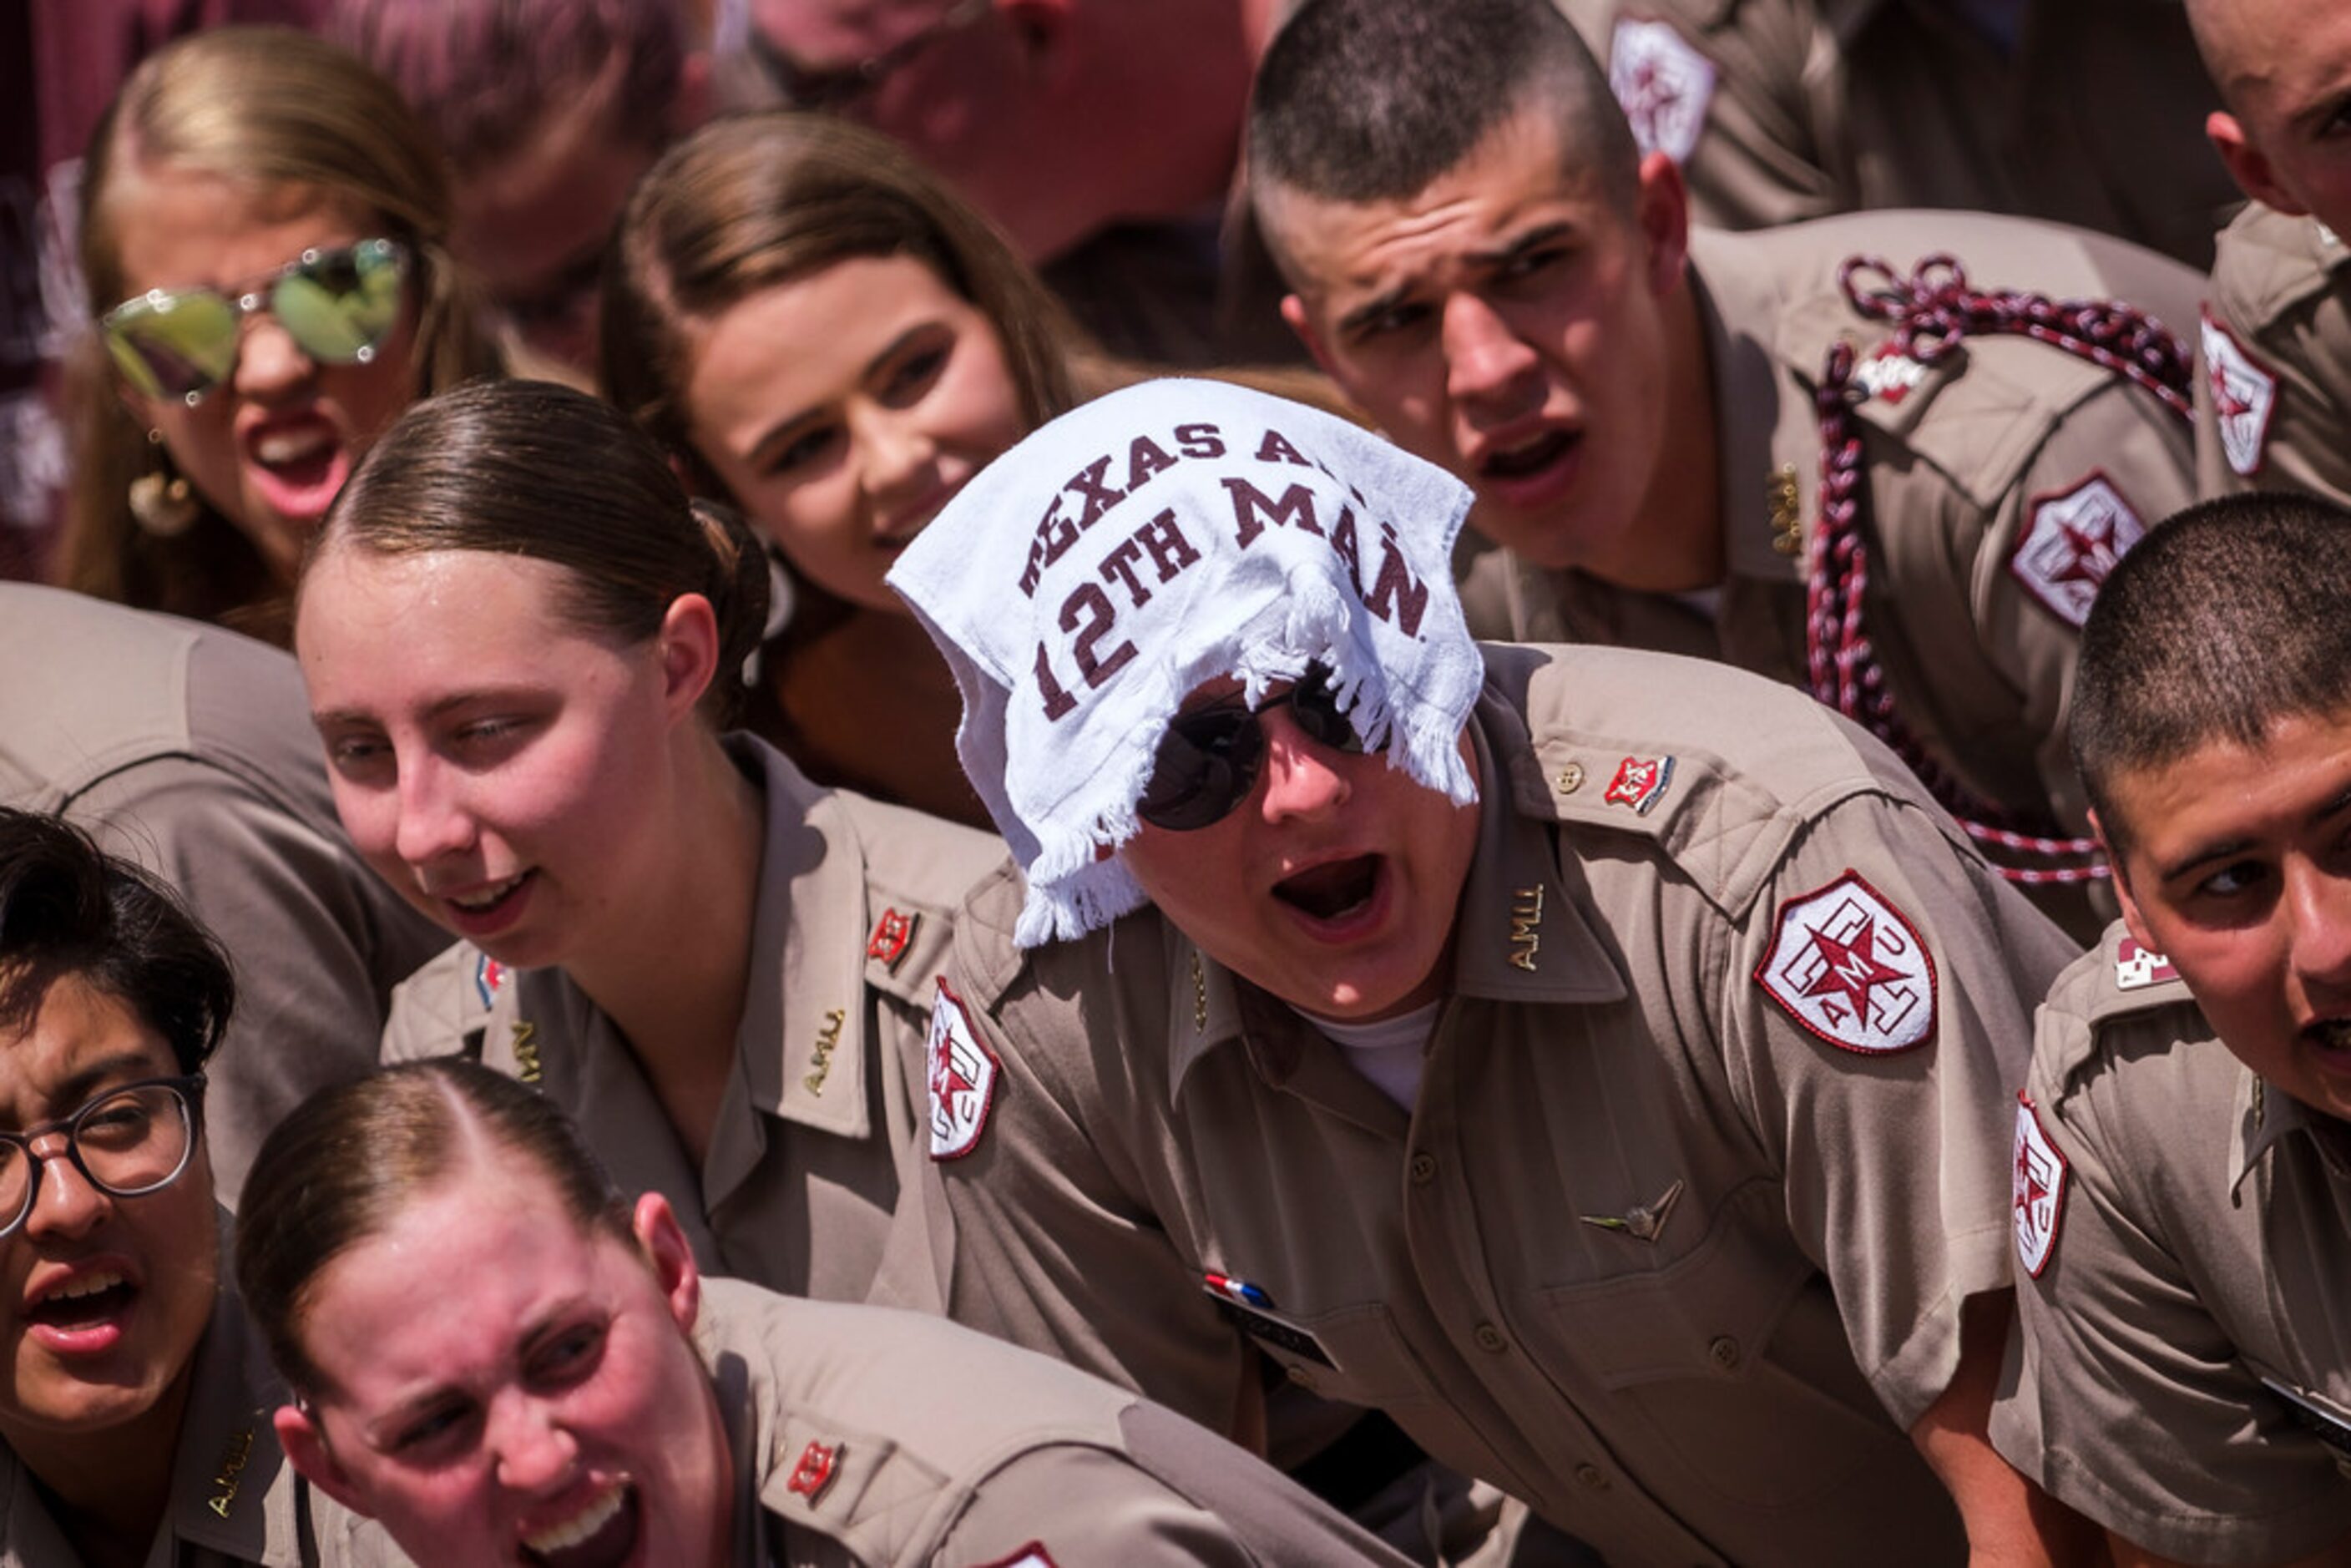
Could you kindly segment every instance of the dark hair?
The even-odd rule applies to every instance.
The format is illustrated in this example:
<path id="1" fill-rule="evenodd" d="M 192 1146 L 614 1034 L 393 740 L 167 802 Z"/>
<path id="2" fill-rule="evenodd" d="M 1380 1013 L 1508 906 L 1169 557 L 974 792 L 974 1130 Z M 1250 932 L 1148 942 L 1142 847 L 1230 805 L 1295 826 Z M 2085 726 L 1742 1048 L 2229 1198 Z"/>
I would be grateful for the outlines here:
<path id="1" fill-rule="evenodd" d="M 564 1113 L 538 1092 L 465 1058 L 446 1058 L 404 1063 L 316 1092 L 298 1105 L 266 1136 L 251 1167 L 236 1227 L 235 1271 L 243 1305 L 263 1333 L 278 1370 L 296 1392 L 316 1393 L 325 1382 L 302 1345 L 302 1321 L 318 1278 L 337 1257 L 385 1229 L 402 1206 L 434 1192 L 493 1151 L 517 1156 L 548 1178 L 565 1211 L 584 1233 L 601 1231 L 632 1246 L 629 1207 Z"/>
<path id="2" fill-rule="evenodd" d="M 677 0 L 338 0 L 332 36 L 391 80 L 437 135 L 452 168 L 465 175 L 518 151 L 554 115 L 611 78 L 610 105 L 620 138 L 632 144 L 655 149 L 666 140 L 685 55 L 685 20 Z"/>
<path id="3" fill-rule="evenodd" d="M 769 591 L 767 560 L 747 527 L 728 507 L 691 500 L 659 449 L 611 404 L 549 382 L 503 381 L 475 383 L 412 406 L 382 436 L 336 499 L 312 545 L 303 580 L 321 558 L 344 548 L 391 555 L 466 549 L 525 557 L 560 566 L 569 574 L 564 612 L 579 627 L 630 645 L 655 635 L 670 605 L 685 593 L 700 593 L 711 601 L 721 633 L 720 664 L 705 701 L 724 724 L 743 696 L 742 669 L 764 633 Z"/>
<path id="4" fill-rule="evenodd" d="M 2131 828 L 2115 811 L 2111 789 L 2117 776 L 2179 759 L 2211 741 L 2261 748 L 2278 718 L 2334 714 L 2351 703 L 2351 511 L 2312 497 L 2261 492 L 2200 503 L 2157 527 L 2119 562 L 2102 586 L 2083 631 L 2073 693 L 2070 737 L 2074 763 L 2110 847 L 2119 858 Z"/>
<path id="5" fill-rule="evenodd" d="M 1033 428 L 1075 404 L 1070 361 L 1078 335 L 1062 308 L 1001 235 L 894 142 L 864 128 L 810 114 L 780 111 L 722 118 L 671 149 L 635 187 L 608 259 L 600 335 L 601 382 L 609 396 L 688 465 L 706 494 L 726 493 L 695 446 L 683 399 L 700 329 L 753 293 L 857 257 L 904 256 L 921 262 L 983 316 L 997 335 L 1025 418 Z"/>
<path id="6" fill-rule="evenodd" d="M 1550 0 L 1310 0 L 1279 32 L 1259 68 L 1253 89 L 1248 138 L 1250 181 L 1325 200 L 1355 204 L 1412 196 L 1462 162 L 1497 126 L 1524 110 L 1541 108 L 1560 126 L 1564 162 L 1599 172 L 1609 202 L 1622 214 L 1634 211 L 1639 152 L 1600 66 Z"/>
<path id="7" fill-rule="evenodd" d="M 32 1025 L 54 983 L 73 977 L 126 1005 L 168 1042 L 182 1072 L 196 1071 L 215 1050 L 233 1013 L 235 983 L 226 952 L 168 888 L 133 863 L 101 851 L 82 830 L 55 816 L 0 807 L 0 1028 L 19 1033 Z"/>

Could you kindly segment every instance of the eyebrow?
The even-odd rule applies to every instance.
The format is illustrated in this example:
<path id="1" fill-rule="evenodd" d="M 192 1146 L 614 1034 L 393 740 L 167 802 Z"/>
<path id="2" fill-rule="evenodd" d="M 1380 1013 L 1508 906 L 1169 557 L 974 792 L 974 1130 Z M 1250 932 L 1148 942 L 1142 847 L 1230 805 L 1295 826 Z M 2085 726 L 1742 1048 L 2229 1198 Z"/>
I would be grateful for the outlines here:
<path id="1" fill-rule="evenodd" d="M 2252 837 L 2240 836 L 2196 846 L 2172 863 L 2158 867 L 2158 879 L 2166 883 L 2218 861 L 2245 852 L 2259 841 Z M 2318 826 L 2351 810 L 2351 784 L 2347 784 L 2305 815 L 2304 821 L 2305 826 Z"/>
<path id="2" fill-rule="evenodd" d="M 821 411 L 820 403 L 797 412 L 773 423 L 748 449 L 744 461 L 757 466 L 773 447 L 784 442 L 785 437 L 798 435 L 799 428 L 817 417 Z M 918 335 L 933 329 L 938 323 L 929 319 L 910 325 L 868 359 L 860 372 L 860 380 L 871 377 L 876 370 L 901 353 L 908 342 Z"/>
<path id="3" fill-rule="evenodd" d="M 1526 254 L 1578 235 L 1577 225 L 1571 219 L 1557 219 L 1535 226 L 1496 246 L 1470 251 L 1466 258 L 1471 266 L 1484 272 L 1497 271 L 1522 258 Z M 1341 315 L 1337 326 L 1343 334 L 1353 333 L 1388 311 L 1410 300 L 1418 287 L 1415 281 L 1405 281 L 1385 290 Z"/>
<path id="4" fill-rule="evenodd" d="M 479 703 L 522 700 L 536 695 L 538 688 L 524 686 L 466 689 L 434 699 L 423 709 L 423 717 L 435 720 L 456 709 Z M 358 709 L 330 709 L 314 711 L 310 718 L 315 728 L 323 730 L 331 726 L 358 725 L 377 725 L 381 722 L 371 714 Z"/>
<path id="5" fill-rule="evenodd" d="M 86 1065 L 51 1087 L 47 1096 L 52 1104 L 65 1107 L 63 1114 L 69 1115 L 95 1096 L 110 1081 L 120 1080 L 125 1082 L 155 1076 L 152 1061 L 142 1052 L 134 1051 L 118 1051 Z"/>

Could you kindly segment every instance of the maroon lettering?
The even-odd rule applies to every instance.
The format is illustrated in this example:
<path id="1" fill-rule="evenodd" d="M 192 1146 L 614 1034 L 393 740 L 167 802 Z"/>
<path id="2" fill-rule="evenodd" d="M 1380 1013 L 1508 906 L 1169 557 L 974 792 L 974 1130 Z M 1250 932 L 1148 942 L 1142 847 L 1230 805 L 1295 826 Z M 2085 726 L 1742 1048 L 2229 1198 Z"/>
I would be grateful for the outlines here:
<path id="1" fill-rule="evenodd" d="M 1228 477 L 1220 482 L 1232 497 L 1237 527 L 1237 543 L 1246 549 L 1262 531 L 1269 521 L 1276 525 L 1290 524 L 1319 537 L 1322 532 L 1314 517 L 1311 493 L 1304 484 L 1290 485 L 1279 502 L 1270 500 L 1245 478 Z"/>
<path id="2" fill-rule="evenodd" d="M 1216 424 L 1204 423 L 1180 425 L 1173 432 L 1181 455 L 1187 458 L 1207 459 L 1219 457 L 1225 455 L 1227 449 Z"/>
<path id="3" fill-rule="evenodd" d="M 1063 490 L 1083 499 L 1084 508 L 1076 524 L 1077 531 L 1090 530 L 1107 509 L 1124 497 L 1124 491 L 1107 486 L 1104 482 L 1111 458 L 1107 455 L 1093 461 L 1064 484 Z"/>
<path id="4" fill-rule="evenodd" d="M 1256 460 L 1261 462 L 1283 462 L 1304 467 L 1313 466 L 1294 445 L 1278 431 L 1269 428 L 1256 454 Z"/>
<path id="5" fill-rule="evenodd" d="M 1394 619 L 1405 634 L 1416 637 L 1428 599 L 1427 585 L 1414 579 L 1397 545 L 1397 538 L 1391 525 L 1382 524 L 1383 552 L 1379 573 L 1365 601 L 1367 610 L 1384 621 Z"/>
<path id="6" fill-rule="evenodd" d="M 1035 671 L 1046 716 L 1050 722 L 1057 722 L 1076 707 L 1078 701 L 1064 689 L 1053 673 L 1047 649 L 1041 642 L 1037 646 Z"/>
<path id="7" fill-rule="evenodd" d="M 1033 599 L 1043 570 L 1060 559 L 1076 541 L 1077 528 L 1059 513 L 1060 497 L 1058 492 L 1048 504 L 1029 549 L 1019 586 L 1024 595 Z"/>
<path id="8" fill-rule="evenodd" d="M 1118 581 L 1125 585 L 1134 608 L 1140 608 L 1153 597 L 1137 578 L 1135 568 L 1142 556 L 1142 546 L 1137 538 L 1130 537 L 1113 547 L 1100 564 L 1099 571 L 1104 581 Z"/>
<path id="9" fill-rule="evenodd" d="M 1157 474 L 1176 465 L 1177 461 L 1146 435 L 1138 435 L 1131 444 L 1127 481 L 1128 494 L 1140 488 Z"/>
<path id="10" fill-rule="evenodd" d="M 1078 632 L 1072 649 L 1079 670 L 1090 686 L 1098 688 L 1138 653 L 1132 642 L 1123 642 L 1105 657 L 1096 653 L 1097 643 L 1113 630 L 1117 613 L 1104 589 L 1093 582 L 1081 582 L 1063 604 L 1060 616 L 1061 630 Z"/>
<path id="11" fill-rule="evenodd" d="M 1198 562 L 1201 557 L 1178 527 L 1176 513 L 1170 507 L 1138 529 L 1134 537 L 1151 556 L 1161 583 L 1168 582 L 1182 570 Z"/>
<path id="12" fill-rule="evenodd" d="M 1343 507 L 1340 517 L 1332 528 L 1329 537 L 1332 549 L 1348 566 L 1350 581 L 1360 598 L 1362 591 L 1363 574 L 1358 547 L 1356 528 L 1352 508 Z"/>

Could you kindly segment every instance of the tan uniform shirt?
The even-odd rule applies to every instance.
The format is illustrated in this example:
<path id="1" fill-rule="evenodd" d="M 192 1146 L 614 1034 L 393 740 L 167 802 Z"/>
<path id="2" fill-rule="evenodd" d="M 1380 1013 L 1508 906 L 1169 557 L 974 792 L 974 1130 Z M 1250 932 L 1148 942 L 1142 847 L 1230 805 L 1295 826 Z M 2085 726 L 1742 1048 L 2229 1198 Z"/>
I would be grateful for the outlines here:
<path id="1" fill-rule="evenodd" d="M 924 1134 L 922 1086 L 930 992 L 960 895 L 1003 858 L 999 840 L 914 812 L 810 785 L 780 752 L 748 737 L 731 737 L 730 752 L 763 789 L 768 817 L 752 933 L 751 986 L 737 1036 L 737 1060 L 702 1169 L 696 1173 L 627 1040 L 560 968 L 507 971 L 465 943 L 449 950 L 400 988 L 382 1043 L 386 1061 L 463 1052 L 540 1088 L 571 1116 L 624 1192 L 660 1191 L 671 1199 L 704 1267 L 782 1291 L 830 1300 L 861 1300 L 876 1270 L 907 1162 Z"/>
<path id="2" fill-rule="evenodd" d="M 2220 235 L 2206 309 L 2198 390 L 2199 486 L 2208 497 L 2261 489 L 2301 490 L 2351 505 L 2351 248 L 2316 218 L 2290 216 L 2252 203 Z"/>
<path id="3" fill-rule="evenodd" d="M 737 1563 L 823 1568 L 855 1563 L 879 1568 L 1014 1568 L 1286 1563 L 1306 1568 L 1358 1563 L 1401 1566 L 1400 1559 L 1239 1448 L 1123 1390 L 934 1317 L 788 1298 L 736 1281 L 706 1281 L 696 1337 L 717 1387 L 746 1507 L 738 1521 Z"/>
<path id="4" fill-rule="evenodd" d="M 166 1514 L 144 1568 L 390 1568 L 408 1563 L 375 1525 L 349 1514 L 299 1478 L 283 1458 L 270 1418 L 285 1397 L 260 1337 L 231 1291 L 224 1290 L 196 1354 L 189 1402 L 182 1425 Z M 31 1474 L 5 1445 L 0 1445 L 0 1568 L 75 1568 L 81 1561 L 50 1514 Z"/>
<path id="5" fill-rule="evenodd" d="M 1814 395 L 1830 348 L 1844 338 L 1864 355 L 1857 383 L 1878 388 L 1855 409 L 1870 571 L 1863 617 L 1902 719 L 1927 750 L 1980 800 L 2043 831 L 2086 832 L 2088 806 L 2071 765 L 2065 732 L 2078 631 L 2098 580 L 2141 531 L 2195 498 L 2189 424 L 2149 394 L 2085 360 L 2020 336 L 1976 335 L 1931 369 L 1890 353 L 1871 361 L 1891 329 L 1854 311 L 1836 278 L 1847 257 L 1874 255 L 1904 274 L 1938 249 L 1957 255 L 1975 287 L 2025 287 L 2060 298 L 2119 296 L 2183 331 L 2193 319 L 2202 281 L 2168 260 L 2112 240 L 2012 218 L 1913 213 L 1857 214 L 1764 234 L 1694 235 L 1692 267 L 1713 374 L 1728 577 L 1710 602 L 1624 590 L 1579 573 L 1539 571 L 1499 550 L 1480 559 L 1463 591 L 1475 633 L 1520 641 L 1600 641 L 1718 659 L 1795 685 L 1806 684 L 1806 541 L 1819 526 L 1822 438 Z M 2055 891 L 2046 905 L 2086 940 L 2104 922 Z"/>
<path id="6" fill-rule="evenodd" d="M 959 923 L 939 1016 L 963 1035 L 947 1094 L 983 1082 L 970 1152 L 933 1166 L 951 1226 L 954 1316 L 1114 1377 L 1210 1424 L 1232 1419 L 1252 1344 L 1324 1396 L 1384 1408 L 1438 1460 L 1505 1487 L 1614 1563 L 1882 1563 L 1893 1539 L 1909 1562 L 1960 1560 L 1958 1517 L 1904 1433 L 1949 1380 L 1963 1298 L 2006 1287 L 2009 1103 L 2025 1065 L 2031 1006 L 2074 948 L 1972 855 L 1890 755 L 1807 699 L 1720 667 L 1616 650 L 1489 647 L 1489 688 L 1473 723 L 1485 807 L 1457 933 L 1454 980 L 1408 1114 L 1296 1014 L 1237 980 L 1148 908 L 1083 941 L 1019 952 L 1008 936 L 1021 893 L 1008 875 L 977 891 Z"/>
<path id="7" fill-rule="evenodd" d="M 2220 107 L 2177 0 L 2028 0 L 2008 47 L 1950 0 L 1558 0 L 1602 61 L 1644 147 L 1670 152 L 1683 165 L 1699 222 L 1732 229 L 1760 228 L 1862 209 L 1924 207 L 2009 213 L 2077 225 L 2147 244 L 2202 270 L 2212 257 L 2211 236 L 2241 197 L 2202 131 L 2206 113 Z"/>
<path id="8" fill-rule="evenodd" d="M 376 877 L 359 858 L 337 820 L 298 668 L 287 654 L 224 631 L 30 585 L 0 584 L 0 803 L 63 813 L 92 831 L 105 847 L 151 866 L 178 889 L 234 957 L 239 996 L 232 1026 L 207 1070 L 206 1121 L 218 1192 L 232 1205 L 261 1138 L 311 1091 L 368 1071 L 393 987 L 446 942 L 446 936 Z"/>
<path id="9" fill-rule="evenodd" d="M 2018 1200 L 2042 1208 L 2020 1222 L 2018 1377 L 1995 1411 L 1992 1432 L 2000 1451 L 2059 1498 L 2129 1540 L 2163 1555 L 2195 1563 L 2258 1563 L 2297 1559 L 2351 1539 L 2351 1129 L 2268 1087 L 2221 1045 L 2187 989 L 2116 927 L 2058 981 L 2041 1014 L 2027 1094 L 2032 1127 L 2020 1126 Z"/>

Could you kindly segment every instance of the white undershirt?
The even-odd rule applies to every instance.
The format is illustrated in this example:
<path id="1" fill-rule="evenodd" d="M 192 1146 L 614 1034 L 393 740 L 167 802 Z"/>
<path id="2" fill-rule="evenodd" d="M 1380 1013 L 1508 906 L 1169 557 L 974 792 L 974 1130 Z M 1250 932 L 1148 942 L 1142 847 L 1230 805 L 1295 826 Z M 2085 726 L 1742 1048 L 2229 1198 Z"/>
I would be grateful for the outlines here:
<path id="1" fill-rule="evenodd" d="M 1369 1023 L 1349 1024 L 1301 1013 L 1319 1031 L 1343 1048 L 1343 1058 L 1358 1072 L 1409 1113 L 1416 1103 L 1426 1050 L 1442 1003 L 1441 999 L 1403 1015 Z"/>

